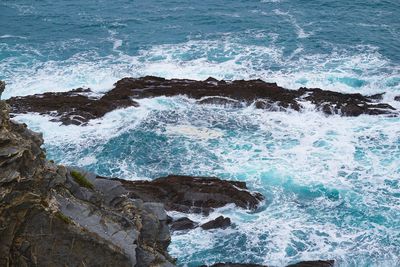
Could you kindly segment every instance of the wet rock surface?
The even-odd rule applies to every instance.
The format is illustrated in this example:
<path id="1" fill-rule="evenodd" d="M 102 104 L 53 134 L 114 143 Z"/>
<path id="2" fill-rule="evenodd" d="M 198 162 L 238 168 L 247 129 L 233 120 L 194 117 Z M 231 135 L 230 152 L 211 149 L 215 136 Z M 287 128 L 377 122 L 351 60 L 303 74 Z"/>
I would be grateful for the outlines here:
<path id="1" fill-rule="evenodd" d="M 171 175 L 166 177 L 162 177 L 151 181 L 134 181 L 118 180 L 123 184 L 125 189 L 129 192 L 129 197 L 141 199 L 144 201 L 152 201 L 164 203 L 166 210 L 173 210 L 188 213 L 198 213 L 209 214 L 213 209 L 222 207 L 228 204 L 234 204 L 241 208 L 255 210 L 263 199 L 262 194 L 255 192 L 250 192 L 244 182 L 230 181 L 223 180 L 211 177 L 198 177 Z"/>
<path id="2" fill-rule="evenodd" d="M 198 227 L 198 223 L 195 222 L 186 217 L 183 217 L 171 222 L 170 227 L 171 231 L 177 231 L 190 230 Z"/>
<path id="3" fill-rule="evenodd" d="M 24 113 L 33 112 L 52 116 L 54 121 L 59 121 L 66 125 L 74 124 L 79 125 L 84 124 L 92 119 L 99 118 L 103 116 L 107 113 L 116 109 L 139 105 L 128 97 L 118 99 L 96 98 L 91 96 L 92 92 L 88 89 L 76 89 L 68 92 L 39 94 L 25 97 L 16 97 L 10 98 L 7 102 L 11 105 L 13 113 Z"/>
<path id="4" fill-rule="evenodd" d="M 231 221 L 230 218 L 220 216 L 215 219 L 201 225 L 200 227 L 205 230 L 215 229 L 219 228 L 224 229 L 230 226 L 231 225 Z"/>
<path id="5" fill-rule="evenodd" d="M 381 94 L 372 96 L 364 96 L 360 94 L 348 94 L 313 88 L 300 88 L 296 91 L 283 88 L 274 83 L 269 83 L 259 80 L 251 80 L 221 81 L 211 78 L 204 81 L 198 81 L 183 79 L 167 79 L 150 76 L 140 78 L 124 78 L 118 81 L 113 89 L 100 97 L 93 97 L 90 89 L 78 89 L 61 93 L 48 93 L 19 97 L 14 97 L 7 100 L 12 108 L 12 112 L 16 114 L 20 113 L 35 112 L 52 116 L 54 121 L 59 121 L 64 124 L 72 124 L 83 125 L 92 119 L 98 118 L 115 109 L 138 105 L 135 99 L 163 96 L 172 96 L 183 95 L 198 100 L 197 104 L 205 104 L 228 105 L 236 107 L 247 106 L 254 103 L 257 108 L 273 111 L 291 109 L 299 111 L 303 109 L 303 102 L 311 102 L 320 110 L 326 114 L 339 114 L 345 116 L 357 116 L 363 114 L 373 115 L 384 114 L 398 115 L 397 111 L 389 104 L 381 103 Z"/>

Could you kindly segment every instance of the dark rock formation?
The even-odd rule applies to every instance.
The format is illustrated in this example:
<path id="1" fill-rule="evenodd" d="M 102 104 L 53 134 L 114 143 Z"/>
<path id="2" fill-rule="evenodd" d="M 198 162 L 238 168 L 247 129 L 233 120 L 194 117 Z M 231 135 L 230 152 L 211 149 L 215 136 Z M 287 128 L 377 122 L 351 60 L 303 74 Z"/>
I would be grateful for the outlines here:
<path id="1" fill-rule="evenodd" d="M 396 114 L 393 107 L 387 104 L 378 102 L 381 98 L 381 94 L 368 97 L 360 94 L 347 94 L 318 89 L 301 88 L 297 90 L 291 90 L 280 87 L 275 83 L 267 83 L 260 80 L 253 80 L 221 81 L 211 78 L 204 81 L 198 81 L 183 79 L 173 79 L 169 80 L 150 76 L 141 78 L 124 78 L 117 82 L 114 88 L 100 98 L 93 98 L 89 89 L 79 89 L 62 93 L 47 93 L 30 96 L 10 98 L 7 102 L 11 105 L 13 113 L 36 112 L 53 116 L 55 121 L 60 121 L 64 124 L 83 124 L 92 119 L 102 117 L 106 113 L 115 109 L 139 105 L 133 100 L 151 97 L 185 95 L 191 98 L 198 99 L 198 104 L 224 104 L 237 107 L 250 105 L 254 103 L 257 108 L 273 111 L 288 109 L 302 110 L 302 102 L 307 101 L 312 103 L 325 114 L 340 114 L 346 116 L 357 116 L 363 114 L 375 115 L 380 114 Z"/>
<path id="2" fill-rule="evenodd" d="M 294 264 L 289 265 L 286 267 L 333 267 L 334 265 L 334 260 L 329 260 L 325 261 L 305 261 Z M 209 267 L 269 267 L 265 265 L 250 264 L 230 263 L 217 263 L 210 266 Z M 199 266 L 202 267 L 207 267 L 206 265 L 202 265 L 204 266 Z"/>
<path id="3" fill-rule="evenodd" d="M 171 222 L 170 227 L 171 231 L 175 231 L 190 230 L 198 227 L 198 223 L 195 222 L 186 217 L 183 217 Z"/>
<path id="4" fill-rule="evenodd" d="M 83 124 L 92 119 L 98 118 L 115 109 L 139 105 L 134 101 L 129 98 L 111 99 L 103 97 L 99 99 L 91 97 L 91 93 L 90 89 L 83 89 L 79 88 L 68 92 L 39 94 L 26 97 L 14 97 L 6 101 L 11 105 L 13 113 L 24 113 L 33 112 L 55 116 L 54 121 L 60 121 L 65 125 L 74 124 L 78 125 Z"/>
<path id="5" fill-rule="evenodd" d="M 394 99 L 396 101 L 400 101 L 400 94 L 399 96 L 395 96 Z"/>
<path id="6" fill-rule="evenodd" d="M 44 151 L 40 147 L 43 142 L 41 135 L 31 132 L 25 125 L 9 121 L 8 108 L 4 101 L 0 101 L 0 266 L 166 266 L 174 266 L 173 261 L 166 251 L 171 239 L 166 221 L 167 217 L 162 204 L 129 199 L 120 193 L 126 192 L 119 181 L 95 179 L 95 175 L 85 174 L 47 161 Z"/>
<path id="7" fill-rule="evenodd" d="M 220 216 L 215 219 L 201 225 L 201 228 L 205 230 L 215 229 L 220 228 L 224 229 L 230 226 L 231 225 L 231 221 L 230 218 Z"/>
<path id="8" fill-rule="evenodd" d="M 259 193 L 253 193 L 247 190 L 246 184 L 243 182 L 221 180 L 217 178 L 203 177 L 196 177 L 172 175 L 160 178 L 150 181 L 133 181 L 119 180 L 129 192 L 130 198 L 138 198 L 144 201 L 164 203 L 166 209 L 189 213 L 188 212 L 208 214 L 212 209 L 221 207 L 232 203 L 241 208 L 255 210 L 263 199 L 263 196 Z"/>

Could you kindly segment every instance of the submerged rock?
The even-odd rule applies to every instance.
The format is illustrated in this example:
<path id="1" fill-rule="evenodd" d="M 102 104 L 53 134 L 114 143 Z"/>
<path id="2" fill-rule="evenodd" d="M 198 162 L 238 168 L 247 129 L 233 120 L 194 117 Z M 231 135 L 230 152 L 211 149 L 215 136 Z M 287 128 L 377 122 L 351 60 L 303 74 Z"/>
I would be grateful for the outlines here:
<path id="1" fill-rule="evenodd" d="M 136 198 L 151 202 L 152 201 L 164 203 L 166 209 L 189 213 L 189 212 L 207 214 L 211 211 L 216 208 L 222 207 L 228 204 L 234 204 L 239 207 L 246 209 L 255 210 L 264 198 L 260 193 L 248 191 L 246 184 L 243 182 L 222 180 L 217 178 L 207 177 L 198 177 L 171 175 L 169 176 L 160 178 L 150 181 L 136 181 L 118 180 L 123 184 L 124 188 L 128 191 L 131 198 Z"/>
<path id="2" fill-rule="evenodd" d="M 251 80 L 221 81 L 211 78 L 204 81 L 199 81 L 183 79 L 167 79 L 150 76 L 139 78 L 124 78 L 118 81 L 113 89 L 100 97 L 93 97 L 90 90 L 78 89 L 61 93 L 47 93 L 21 97 L 13 97 L 6 101 L 11 105 L 13 114 L 35 112 L 52 116 L 55 121 L 59 121 L 65 124 L 84 124 L 93 119 L 98 118 L 115 109 L 138 105 L 135 99 L 163 96 L 172 96 L 183 95 L 198 100 L 197 104 L 206 104 L 227 105 L 235 107 L 247 106 L 254 103 L 257 108 L 273 111 L 289 109 L 300 111 L 303 107 L 303 102 L 311 102 L 320 110 L 327 114 L 339 114 L 345 116 L 357 116 L 363 114 L 375 115 L 380 114 L 386 114 L 397 115 L 394 108 L 387 104 L 378 102 L 382 99 L 381 94 L 370 96 L 364 96 L 360 94 L 348 94 L 313 88 L 301 88 L 297 90 L 291 90 L 283 88 L 274 83 L 268 83 L 261 80 Z"/>

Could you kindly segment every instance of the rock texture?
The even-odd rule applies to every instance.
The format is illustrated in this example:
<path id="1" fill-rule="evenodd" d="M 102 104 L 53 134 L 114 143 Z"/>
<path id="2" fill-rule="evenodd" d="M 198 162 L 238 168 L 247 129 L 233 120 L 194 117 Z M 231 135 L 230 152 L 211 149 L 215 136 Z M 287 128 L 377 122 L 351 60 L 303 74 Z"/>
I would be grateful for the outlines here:
<path id="1" fill-rule="evenodd" d="M 198 227 L 198 223 L 195 222 L 186 217 L 183 217 L 171 222 L 170 227 L 171 231 L 177 231 L 190 230 Z"/>
<path id="2" fill-rule="evenodd" d="M 255 210 L 264 198 L 260 193 L 248 191 L 245 182 L 227 181 L 211 177 L 198 177 L 171 175 L 166 177 L 162 177 L 151 181 L 133 181 L 119 180 L 129 192 L 130 198 L 138 198 L 144 201 L 153 201 L 163 203 L 167 210 L 172 210 L 189 213 L 188 212 L 208 214 L 211 211 L 216 208 L 222 207 L 228 204 L 234 204 L 241 208 Z"/>
<path id="3" fill-rule="evenodd" d="M 30 131 L 25 125 L 10 121 L 8 115 L 8 106 L 0 100 L 0 266 L 166 266 L 174 266 L 173 261 L 166 251 L 171 239 L 166 221 L 167 217 L 162 204 L 130 199 L 123 195 L 125 191 L 120 182 L 97 180 L 94 175 L 84 174 L 78 175 L 80 172 L 62 166 L 58 166 L 46 160 L 45 152 L 40 148 L 43 142 L 41 135 Z"/>
<path id="4" fill-rule="evenodd" d="M 366 96 L 359 94 L 347 94 L 313 88 L 300 88 L 296 90 L 291 90 L 280 87 L 275 83 L 267 83 L 260 80 L 253 80 L 221 81 L 211 78 L 204 81 L 198 81 L 183 79 L 173 79 L 169 80 L 157 77 L 148 76 L 140 78 L 124 78 L 117 82 L 114 88 L 99 98 L 92 97 L 92 92 L 88 89 L 77 89 L 72 91 L 60 93 L 48 93 L 29 96 L 10 98 L 7 102 L 11 105 L 13 113 L 36 112 L 53 116 L 55 121 L 59 121 L 65 124 L 86 124 L 90 119 L 98 118 L 115 109 L 139 105 L 134 99 L 162 96 L 168 96 L 185 95 L 191 98 L 197 99 L 199 104 L 208 104 L 229 105 L 239 107 L 254 103 L 257 108 L 273 111 L 288 109 L 300 111 L 303 107 L 303 102 L 310 102 L 323 112 L 327 114 L 340 114 L 344 116 L 357 116 L 363 114 L 375 115 L 382 114 L 398 115 L 397 111 L 390 105 L 381 102 L 382 95 Z"/>
<path id="5" fill-rule="evenodd" d="M 231 221 L 230 218 L 220 216 L 215 219 L 201 225 L 200 227 L 205 230 L 215 229 L 220 228 L 224 229 L 230 226 L 231 225 Z"/>

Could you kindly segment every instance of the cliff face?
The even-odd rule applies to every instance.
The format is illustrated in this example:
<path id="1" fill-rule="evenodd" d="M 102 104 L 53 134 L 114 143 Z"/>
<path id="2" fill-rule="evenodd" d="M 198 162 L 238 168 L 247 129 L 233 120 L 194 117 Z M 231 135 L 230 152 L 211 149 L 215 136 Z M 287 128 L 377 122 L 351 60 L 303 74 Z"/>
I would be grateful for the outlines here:
<path id="1" fill-rule="evenodd" d="M 78 171 L 62 166 L 58 166 L 46 159 L 45 153 L 41 148 L 43 141 L 41 135 L 31 131 L 24 125 L 9 121 L 8 106 L 0 100 L 0 266 L 174 266 L 173 260 L 165 251 L 171 239 L 166 221 L 167 217 L 161 203 L 144 203 L 140 200 L 124 197 L 124 190 L 120 182 L 94 178 L 89 175 L 83 176 Z"/>

